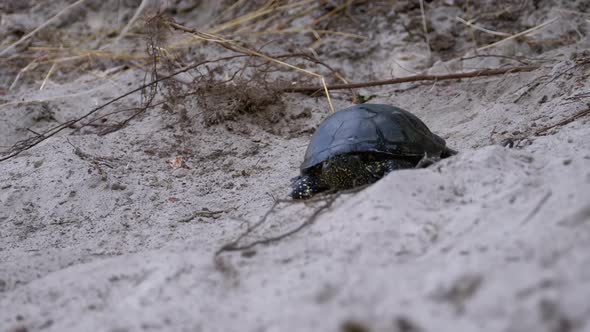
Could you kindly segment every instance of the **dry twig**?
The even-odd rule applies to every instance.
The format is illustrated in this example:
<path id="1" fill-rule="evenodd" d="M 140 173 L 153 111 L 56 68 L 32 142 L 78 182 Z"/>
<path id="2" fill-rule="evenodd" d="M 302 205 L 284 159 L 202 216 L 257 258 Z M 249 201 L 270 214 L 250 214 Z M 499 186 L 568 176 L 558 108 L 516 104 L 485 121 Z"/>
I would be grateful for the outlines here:
<path id="1" fill-rule="evenodd" d="M 303 73 L 319 78 L 320 80 L 330 108 L 333 113 L 335 111 L 333 106 L 324 76 L 302 68 L 290 64 L 263 53 L 238 44 L 221 36 L 210 33 L 202 32 L 181 25 L 169 19 L 167 23 L 173 28 L 190 34 L 200 40 L 211 42 L 215 43 L 229 50 L 239 53 L 259 57 L 264 59 Z"/>
<path id="2" fill-rule="evenodd" d="M 269 216 L 273 214 L 281 203 L 296 204 L 302 201 L 282 200 L 276 200 L 269 210 L 265 214 L 257 223 L 250 227 L 235 240 L 222 246 L 215 254 L 216 257 L 223 252 L 230 251 L 241 251 L 250 249 L 258 245 L 263 245 L 279 241 L 300 231 L 304 228 L 312 224 L 323 211 L 330 208 L 335 201 L 339 196 L 339 194 L 334 194 L 321 198 L 325 203 L 314 211 L 306 220 L 293 229 L 275 236 L 253 241 L 245 244 L 240 244 L 240 241 L 261 225 L 266 222 Z"/>
<path id="3" fill-rule="evenodd" d="M 88 118 L 92 115 L 96 113 L 110 105 L 131 95 L 138 92 L 144 91 L 144 89 L 149 88 L 161 82 L 169 79 L 175 76 L 206 64 L 211 63 L 230 60 L 236 57 L 234 56 L 227 57 L 213 60 L 206 60 L 180 69 L 168 75 L 160 77 L 153 81 L 142 85 L 141 86 L 116 97 L 101 105 L 92 109 L 84 115 L 73 120 L 67 121 L 57 126 L 53 127 L 37 136 L 18 142 L 13 146 L 8 154 L 0 158 L 0 162 L 10 159 L 33 147 L 64 130 Z M 137 114 L 133 114 L 132 118 L 138 115 Z"/>
<path id="4" fill-rule="evenodd" d="M 586 109 L 576 113 L 557 123 L 549 126 L 544 127 L 534 132 L 535 137 L 536 136 L 540 136 L 545 134 L 550 130 L 554 128 L 568 124 L 584 116 L 589 115 L 590 115 L 590 108 L 589 108 L 587 109 Z"/>
<path id="5" fill-rule="evenodd" d="M 426 74 L 403 77 L 384 80 L 344 84 L 328 85 L 327 90 L 334 90 L 369 87 L 377 86 L 390 85 L 409 82 L 422 81 L 432 81 L 453 80 L 467 78 L 473 78 L 491 76 L 521 72 L 529 72 L 539 68 L 539 66 L 533 65 L 527 65 L 529 66 L 524 66 L 504 68 L 486 69 L 465 73 L 458 73 L 439 75 L 430 75 Z M 313 93 L 320 91 L 325 87 L 317 86 L 296 86 L 284 88 L 283 92 L 290 92 Z"/>

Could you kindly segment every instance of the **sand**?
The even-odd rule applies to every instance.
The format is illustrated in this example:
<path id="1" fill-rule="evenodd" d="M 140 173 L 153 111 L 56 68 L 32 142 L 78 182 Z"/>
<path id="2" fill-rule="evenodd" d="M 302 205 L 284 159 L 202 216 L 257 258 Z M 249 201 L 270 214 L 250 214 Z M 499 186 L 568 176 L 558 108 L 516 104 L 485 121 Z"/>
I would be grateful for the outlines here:
<path id="1" fill-rule="evenodd" d="M 364 95 L 377 95 L 371 102 L 395 105 L 413 112 L 460 153 L 424 169 L 395 171 L 363 191 L 343 194 L 327 201 L 274 205 L 275 200 L 288 199 L 291 178 L 297 175 L 311 131 L 330 113 L 325 98 L 284 93 L 278 106 L 262 114 L 242 114 L 219 124 L 205 125 L 202 110 L 195 102 L 186 107 L 189 120 L 181 124 L 177 114 L 156 107 L 118 131 L 103 136 L 88 128 L 71 135 L 67 130 L 0 164 L 0 331 L 551 331 L 590 331 L 590 116 L 583 116 L 535 135 L 540 129 L 559 123 L 588 108 L 590 84 L 589 26 L 584 17 L 564 10 L 582 10 L 583 1 L 540 5 L 515 21 L 533 26 L 557 17 L 557 21 L 533 35 L 539 40 L 551 40 L 572 29 L 580 33 L 575 42 L 538 47 L 515 40 L 492 49 L 491 53 L 545 60 L 532 72 L 453 81 L 414 83 L 358 90 Z M 0 74 L 0 146 L 7 147 L 32 135 L 23 127 L 38 131 L 87 113 L 91 108 L 141 84 L 144 71 L 129 68 L 107 79 L 88 73 L 70 76 L 64 71 L 40 91 L 41 79 L 24 79 L 9 89 L 19 69 L 5 67 Z M 360 30 L 370 36 L 369 45 L 332 42 L 320 53 L 354 81 L 412 74 L 406 71 L 438 73 L 513 65 L 497 57 L 479 57 L 458 62 L 454 57 L 468 40 L 457 37 L 453 52 L 435 49 L 436 61 L 430 61 L 423 41 L 402 42 L 405 31 L 393 18 L 410 19 L 412 11 L 400 5 L 371 20 L 361 15 Z M 13 37 L 15 16 L 28 14 L 24 29 L 32 29 L 66 4 L 58 1 L 47 8 L 32 4 L 14 7 L 2 15 L 2 34 Z M 88 3 L 78 11 L 96 10 L 96 17 L 58 23 L 59 30 L 98 31 L 109 23 L 116 6 Z M 435 18 L 462 14 L 458 1 L 435 1 L 427 6 L 437 34 L 448 33 L 458 23 Z M 282 237 L 244 250 L 216 252 L 239 238 L 239 246 L 275 237 Z M 347 93 L 333 95 L 336 109 L 351 105 Z M 203 10 L 221 10 L 205 3 L 194 24 L 208 20 Z M 138 103 L 138 94 L 117 104 L 121 109 Z M 367 53 L 337 55 L 336 50 L 364 49 Z M 500 144 L 508 138 L 520 144 L 512 148 Z M 135 7 L 117 8 L 130 18 Z M 274 206 L 264 223 L 258 222 Z M 173 162 L 182 156 L 184 167 Z M 280 236 L 299 227 L 291 236 Z"/>

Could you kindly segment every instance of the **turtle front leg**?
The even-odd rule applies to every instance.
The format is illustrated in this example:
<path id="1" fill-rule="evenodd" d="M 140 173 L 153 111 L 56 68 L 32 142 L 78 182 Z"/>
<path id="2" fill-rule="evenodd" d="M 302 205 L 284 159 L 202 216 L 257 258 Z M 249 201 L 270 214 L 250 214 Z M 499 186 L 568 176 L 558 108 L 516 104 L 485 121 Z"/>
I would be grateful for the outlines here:
<path id="1" fill-rule="evenodd" d="M 384 161 L 385 165 L 385 175 L 395 170 L 412 168 L 415 166 L 414 165 L 411 161 L 403 159 L 392 159 Z"/>
<path id="2" fill-rule="evenodd" d="M 290 195 L 293 199 L 307 199 L 311 198 L 315 194 L 325 191 L 329 189 L 326 185 L 325 186 L 317 175 L 307 175 L 299 176 L 293 179 L 292 186 L 292 191 Z"/>
<path id="3" fill-rule="evenodd" d="M 372 162 L 367 165 L 367 169 L 376 181 L 393 171 L 403 169 L 413 168 L 414 164 L 410 161 L 402 159 L 391 159 L 385 160 Z"/>
<path id="4" fill-rule="evenodd" d="M 441 160 L 441 157 L 435 156 L 429 156 L 425 153 L 421 160 L 419 161 L 415 167 L 416 168 L 425 168 Z"/>

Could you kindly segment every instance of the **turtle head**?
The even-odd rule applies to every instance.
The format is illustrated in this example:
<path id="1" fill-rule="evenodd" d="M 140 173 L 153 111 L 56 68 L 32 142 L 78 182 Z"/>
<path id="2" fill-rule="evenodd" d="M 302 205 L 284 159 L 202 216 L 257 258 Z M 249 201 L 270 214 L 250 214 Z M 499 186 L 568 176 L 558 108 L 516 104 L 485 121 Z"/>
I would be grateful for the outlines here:
<path id="1" fill-rule="evenodd" d="M 314 195 L 318 193 L 326 190 L 327 188 L 321 184 L 321 180 L 317 175 L 313 174 L 305 174 L 297 177 L 292 180 L 292 191 L 290 195 L 293 199 L 309 199 Z"/>

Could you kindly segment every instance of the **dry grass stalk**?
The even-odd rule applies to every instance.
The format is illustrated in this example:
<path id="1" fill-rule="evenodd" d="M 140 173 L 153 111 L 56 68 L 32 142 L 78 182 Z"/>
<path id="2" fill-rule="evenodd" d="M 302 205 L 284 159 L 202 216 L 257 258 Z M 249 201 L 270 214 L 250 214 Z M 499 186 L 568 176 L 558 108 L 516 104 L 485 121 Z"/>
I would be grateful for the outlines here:
<path id="1" fill-rule="evenodd" d="M 507 37 L 511 36 L 512 35 L 507 33 L 501 32 L 499 32 L 487 29 L 474 24 L 472 21 L 473 20 L 467 21 L 458 16 L 454 18 L 459 22 L 464 24 L 476 30 L 477 30 L 490 34 L 498 36 Z"/>
<path id="2" fill-rule="evenodd" d="M 554 22 L 560 18 L 554 18 L 541 24 L 516 34 L 510 36 L 501 40 L 485 46 L 481 47 L 475 50 L 479 52 L 496 46 L 510 40 L 520 37 L 524 36 L 542 28 Z"/>
<path id="3" fill-rule="evenodd" d="M 428 33 L 428 29 L 427 24 L 423 0 L 419 0 L 420 6 L 421 13 L 423 29 L 424 33 L 424 38 L 425 38 L 428 50 L 429 56 L 430 58 L 432 55 L 432 50 L 430 45 L 430 41 Z"/>
<path id="4" fill-rule="evenodd" d="M 321 81 L 330 109 L 333 113 L 335 111 L 331 99 L 324 76 L 302 68 L 293 65 L 275 58 L 271 56 L 244 46 L 239 45 L 238 43 L 232 40 L 226 39 L 222 36 L 211 33 L 197 31 L 197 30 L 188 28 L 170 20 L 166 23 L 173 28 L 191 34 L 193 37 L 203 41 L 213 42 L 225 48 L 238 53 L 245 54 L 261 58 L 266 60 L 272 62 L 317 78 Z"/>
<path id="5" fill-rule="evenodd" d="M 58 18 L 73 8 L 87 0 L 79 0 L 74 3 L 70 5 L 63 9 L 52 17 L 36 28 L 27 34 L 22 37 L 17 41 L 6 48 L 0 52 L 0 56 L 6 55 L 6 53 L 22 43 L 52 23 Z"/>
<path id="6" fill-rule="evenodd" d="M 142 1 L 135 12 L 133 16 L 117 36 L 113 42 L 116 46 L 120 40 L 122 38 L 126 35 L 131 27 L 140 17 L 143 13 L 147 7 L 149 0 L 142 0 Z"/>

